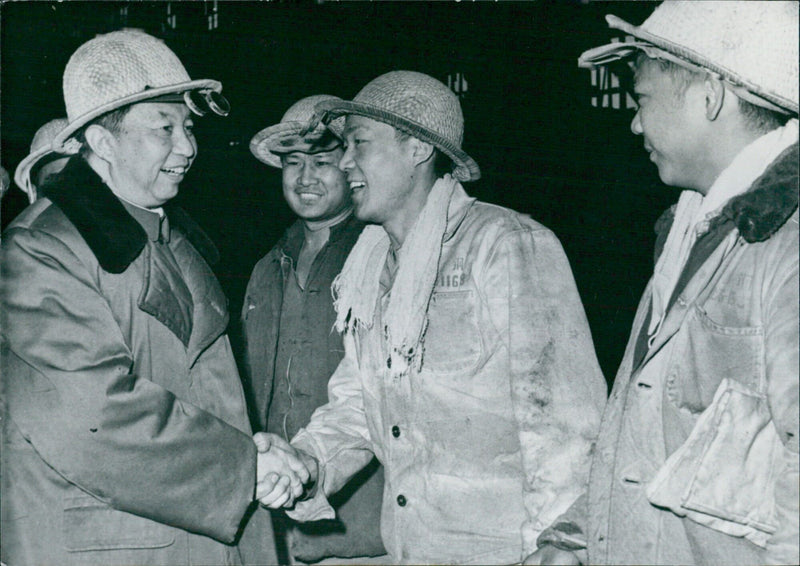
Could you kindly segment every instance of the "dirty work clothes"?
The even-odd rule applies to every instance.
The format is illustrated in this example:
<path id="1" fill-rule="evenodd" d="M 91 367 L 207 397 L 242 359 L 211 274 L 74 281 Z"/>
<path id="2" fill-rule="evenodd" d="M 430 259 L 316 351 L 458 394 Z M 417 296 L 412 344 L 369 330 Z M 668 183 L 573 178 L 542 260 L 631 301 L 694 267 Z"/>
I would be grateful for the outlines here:
<path id="1" fill-rule="evenodd" d="M 2 371 L 5 408 L 2 453 L 2 561 L 8 564 L 237 564 L 242 561 L 234 541 L 254 494 L 256 459 L 240 381 L 225 329 L 228 321 L 225 296 L 190 235 L 199 229 L 175 209 L 162 220 L 155 213 L 123 206 L 79 156 L 69 161 L 51 198 L 42 198 L 25 210 L 6 230 L 2 244 Z"/>
<path id="2" fill-rule="evenodd" d="M 558 521 L 572 540 L 588 544 L 588 561 L 593 564 L 797 564 L 800 515 L 798 461 L 798 374 L 799 317 L 798 312 L 798 147 L 796 143 L 775 161 L 747 192 L 730 200 L 696 243 L 676 287 L 660 329 L 648 348 L 647 332 L 652 284 L 648 286 L 637 313 L 630 341 L 611 394 L 596 447 L 588 494 Z"/>
<path id="3" fill-rule="evenodd" d="M 537 534 L 574 501 L 583 488 L 588 469 L 589 448 L 598 427 L 606 389 L 593 349 L 588 326 L 567 260 L 554 234 L 529 218 L 506 209 L 474 201 L 458 185 L 451 199 L 436 283 L 430 303 L 422 366 L 395 380 L 390 377 L 381 320 L 386 298 L 379 298 L 372 327 L 345 336 L 345 356 L 329 384 L 330 403 L 318 409 L 307 428 L 292 440 L 295 445 L 317 456 L 322 466 L 322 488 L 312 500 L 298 503 L 291 516 L 305 521 L 332 516 L 325 498 L 376 453 L 387 474 L 381 524 L 384 543 L 394 563 L 514 563 L 533 551 Z"/>
<path id="4" fill-rule="evenodd" d="M 251 398 L 255 400 L 256 414 L 252 416 L 261 429 L 279 434 L 288 440 L 308 422 L 314 410 L 328 401 L 327 384 L 344 353 L 341 336 L 332 329 L 335 318 L 330 287 L 365 224 L 350 216 L 339 224 L 331 227 L 329 240 L 314 259 L 304 289 L 299 286 L 295 269 L 304 238 L 302 221 L 294 222 L 279 242 L 255 267 L 247 291 L 243 309 L 243 321 L 246 340 Z M 276 527 L 290 530 L 290 551 L 294 557 L 307 563 L 327 557 L 373 556 L 385 553 L 380 538 L 380 511 L 383 487 L 383 472 L 375 461 L 363 474 L 345 487 L 337 496 L 337 520 L 300 525 L 286 518 L 282 511 L 275 513 Z"/>
<path id="5" fill-rule="evenodd" d="M 259 429 L 284 434 L 284 419 L 290 437 L 307 422 L 316 407 L 327 402 L 327 381 L 343 356 L 342 338 L 332 330 L 335 318 L 330 287 L 364 225 L 351 216 L 338 225 L 331 227 L 329 241 L 318 253 L 309 272 L 305 288 L 300 290 L 294 270 L 304 240 L 302 224 L 299 220 L 289 227 L 279 242 L 255 266 L 246 291 L 242 315 L 246 343 L 249 391 L 255 407 L 254 424 Z M 287 308 L 286 289 L 292 290 L 297 308 Z M 289 402 L 289 390 L 299 391 L 293 402 Z M 292 386 L 287 385 L 287 370 L 291 370 Z"/>

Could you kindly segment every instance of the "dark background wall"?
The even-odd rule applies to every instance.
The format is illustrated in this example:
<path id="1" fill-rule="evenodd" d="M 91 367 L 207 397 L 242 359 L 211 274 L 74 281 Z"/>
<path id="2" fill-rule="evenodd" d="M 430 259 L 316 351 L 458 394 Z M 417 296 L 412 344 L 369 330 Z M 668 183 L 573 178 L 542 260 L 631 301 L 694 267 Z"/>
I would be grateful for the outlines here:
<path id="1" fill-rule="evenodd" d="M 350 98 L 373 77 L 393 69 L 418 70 L 447 82 L 459 76 L 466 80 L 467 90 L 459 89 L 466 122 L 465 149 L 481 164 L 483 179 L 465 186 L 473 196 L 529 214 L 557 233 L 569 257 L 591 326 L 597 353 L 607 380 L 611 382 L 624 349 L 636 304 L 652 269 L 653 225 L 662 210 L 677 198 L 677 192 L 662 185 L 638 138 L 629 132 L 633 111 L 593 107 L 589 71 L 576 67 L 577 56 L 586 49 L 606 42 L 613 36 L 602 17 L 609 12 L 639 24 L 656 6 L 650 2 L 305 2 L 5 2 L 0 11 L 0 124 L 2 165 L 11 172 L 25 155 L 37 127 L 65 113 L 61 92 L 61 75 L 71 52 L 92 36 L 125 26 L 140 28 L 162 38 L 178 54 L 193 78 L 217 78 L 234 108 L 229 117 L 203 119 L 197 127 L 200 156 L 182 185 L 179 200 L 216 242 L 224 258 L 215 270 L 231 301 L 233 339 L 239 337 L 236 320 L 249 274 L 256 261 L 270 249 L 292 218 L 281 197 L 279 172 L 261 164 L 248 152 L 249 139 L 259 130 L 278 121 L 289 105 L 303 96 L 324 93 Z M 22 191 L 11 190 L 3 200 L 3 228 L 27 204 Z"/>

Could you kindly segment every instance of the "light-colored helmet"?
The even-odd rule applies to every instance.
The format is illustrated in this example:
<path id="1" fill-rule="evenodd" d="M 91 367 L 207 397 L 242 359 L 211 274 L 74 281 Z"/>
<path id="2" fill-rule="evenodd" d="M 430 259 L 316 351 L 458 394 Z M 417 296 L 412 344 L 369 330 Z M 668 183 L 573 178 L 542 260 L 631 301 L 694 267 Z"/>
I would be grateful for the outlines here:
<path id="1" fill-rule="evenodd" d="M 205 103 L 209 109 L 218 114 L 226 115 L 229 109 L 227 102 L 221 94 L 222 86 L 220 82 L 210 79 L 192 80 L 179 59 L 166 45 L 163 41 L 138 30 L 126 29 L 98 36 L 80 46 L 68 61 L 63 77 L 63 92 L 69 125 L 54 139 L 53 150 L 61 152 L 66 141 L 81 128 L 96 118 L 111 111 L 136 102 L 159 100 L 164 101 L 185 101 L 194 113 L 206 113 L 199 105 Z M 199 92 L 204 96 L 193 99 L 192 94 Z"/>
<path id="2" fill-rule="evenodd" d="M 480 176 L 479 165 L 461 148 L 464 132 L 464 118 L 458 97 L 445 85 L 433 77 L 418 72 L 398 70 L 389 72 L 371 80 L 351 101 L 331 100 L 320 102 L 316 108 L 318 116 L 327 113 L 329 119 L 350 114 L 359 115 L 382 122 L 435 146 L 454 162 L 453 176 L 460 181 L 477 180 Z"/>
<path id="3" fill-rule="evenodd" d="M 71 153 L 57 153 L 52 151 L 52 143 L 54 139 L 68 124 L 68 120 L 64 118 L 59 118 L 50 121 L 39 128 L 33 138 L 30 148 L 30 153 L 20 162 L 15 171 L 14 180 L 18 187 L 27 193 L 30 202 L 33 203 L 36 199 L 36 189 L 31 178 L 31 171 L 42 159 L 53 154 L 66 157 Z M 70 149 L 74 154 L 74 147 Z"/>
<path id="4" fill-rule="evenodd" d="M 9 175 L 3 167 L 0 167 L 0 199 L 3 196 L 10 184 Z"/>
<path id="5" fill-rule="evenodd" d="M 306 132 L 309 121 L 313 118 L 315 106 L 319 103 L 325 101 L 338 101 L 342 99 L 331 95 L 313 95 L 299 100 L 288 109 L 279 123 L 262 130 L 253 137 L 250 143 L 250 150 L 256 158 L 265 163 L 274 167 L 282 168 L 280 156 L 291 151 L 300 151 L 306 153 L 316 153 L 333 150 L 341 145 L 341 138 L 344 125 L 344 118 L 331 121 L 327 126 L 320 122 L 311 132 Z"/>
<path id="6" fill-rule="evenodd" d="M 716 73 L 731 84 L 735 93 L 748 102 L 788 114 L 798 115 L 799 64 L 798 45 L 800 3 L 796 1 L 682 1 L 664 1 L 640 26 L 635 26 L 613 15 L 606 16 L 609 26 L 633 36 L 633 42 L 617 42 L 587 50 L 579 57 L 578 66 L 587 67 L 602 65 L 629 55 L 638 50 L 644 51 L 649 57 L 667 59 L 684 66 Z"/>

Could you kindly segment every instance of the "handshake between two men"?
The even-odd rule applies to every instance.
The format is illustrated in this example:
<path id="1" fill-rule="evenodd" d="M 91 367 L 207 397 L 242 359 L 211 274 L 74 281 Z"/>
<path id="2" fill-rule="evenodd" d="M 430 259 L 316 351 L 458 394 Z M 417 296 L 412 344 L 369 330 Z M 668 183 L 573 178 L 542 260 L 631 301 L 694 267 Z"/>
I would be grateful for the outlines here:
<path id="1" fill-rule="evenodd" d="M 256 498 L 262 505 L 274 509 L 285 507 L 292 507 L 297 500 L 303 496 L 307 486 L 314 486 L 318 476 L 318 468 L 317 461 L 311 456 L 302 451 L 296 449 L 277 434 L 259 432 L 253 438 L 258 451 L 257 460 L 257 473 Z"/>

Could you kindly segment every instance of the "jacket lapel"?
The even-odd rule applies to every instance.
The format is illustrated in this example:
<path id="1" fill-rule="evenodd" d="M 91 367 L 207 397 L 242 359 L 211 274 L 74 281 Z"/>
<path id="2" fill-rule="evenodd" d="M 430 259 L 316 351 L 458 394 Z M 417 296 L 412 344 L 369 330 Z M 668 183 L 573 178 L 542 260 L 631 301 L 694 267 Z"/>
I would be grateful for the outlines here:
<path id="1" fill-rule="evenodd" d="M 164 205 L 171 226 L 183 249 L 187 264 L 179 267 L 187 276 L 164 263 L 147 247 L 148 235 L 146 231 L 81 156 L 73 156 L 62 171 L 43 187 L 44 194 L 60 208 L 82 236 L 104 271 L 121 275 L 145 251 L 142 290 L 138 302 L 138 307 L 158 320 L 173 332 L 189 350 L 192 361 L 227 328 L 228 317 L 226 299 L 209 266 L 219 261 L 219 254 L 213 243 L 197 224 L 180 208 L 170 203 Z"/>
<path id="2" fill-rule="evenodd" d="M 733 254 L 726 254 L 723 243 L 729 238 L 741 238 L 743 242 L 752 243 L 766 240 L 780 228 L 798 207 L 797 177 L 798 143 L 786 149 L 753 185 L 750 191 L 731 200 L 711 224 L 708 231 L 695 243 L 667 307 L 664 320 L 652 345 L 648 347 L 647 333 L 652 312 L 652 303 L 648 302 L 649 313 L 639 331 L 634 351 L 633 371 L 637 370 L 656 354 L 679 329 L 687 314 L 721 273 Z M 662 241 L 671 227 L 671 219 L 668 214 L 659 219 L 657 227 L 659 235 L 658 241 Z"/>
<path id="3" fill-rule="evenodd" d="M 95 172 L 81 156 L 72 156 L 62 171 L 41 187 L 44 193 L 63 212 L 76 228 L 92 251 L 104 271 L 111 273 L 123 273 L 141 253 L 147 242 L 147 234 Z M 183 232 L 192 244 L 203 256 L 211 266 L 219 261 L 219 254 L 214 244 L 190 216 L 177 206 L 167 203 L 164 207 L 172 224 Z"/>
<path id="4" fill-rule="evenodd" d="M 724 267 L 728 264 L 734 255 L 728 252 L 728 246 L 722 245 L 725 240 L 738 238 L 730 226 L 711 234 L 707 233 L 694 247 L 672 295 L 661 326 L 653 341 L 640 363 L 636 364 L 637 369 L 655 355 L 679 329 L 688 313 L 698 302 L 707 290 L 713 288 L 716 281 L 725 271 Z M 640 338 L 636 343 L 647 342 L 647 332 L 652 311 L 652 307 L 646 324 L 642 326 Z"/>
<path id="5" fill-rule="evenodd" d="M 192 297 L 180 274 L 171 269 L 169 265 L 164 263 L 158 255 L 151 252 L 151 248 L 145 246 L 144 255 L 142 281 L 142 291 L 138 301 L 139 309 L 151 315 L 164 325 L 187 347 L 192 334 L 193 320 L 193 310 Z"/>
<path id="6" fill-rule="evenodd" d="M 183 275 L 183 280 L 188 289 L 192 308 L 192 319 L 191 333 L 187 347 L 190 366 L 194 364 L 199 356 L 226 331 L 229 320 L 227 300 L 218 281 L 203 257 L 184 233 L 173 233 L 175 253 L 181 257 L 180 269 Z"/>

